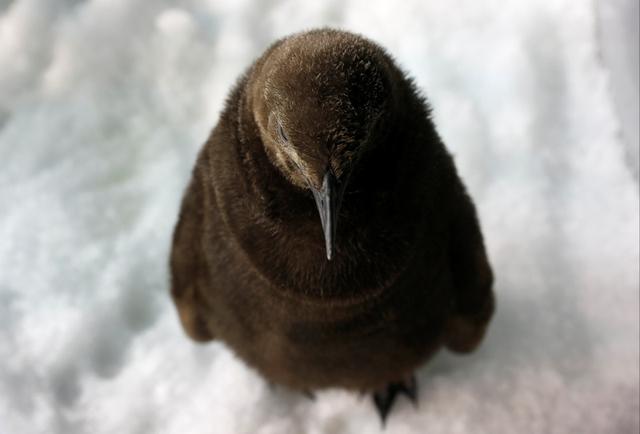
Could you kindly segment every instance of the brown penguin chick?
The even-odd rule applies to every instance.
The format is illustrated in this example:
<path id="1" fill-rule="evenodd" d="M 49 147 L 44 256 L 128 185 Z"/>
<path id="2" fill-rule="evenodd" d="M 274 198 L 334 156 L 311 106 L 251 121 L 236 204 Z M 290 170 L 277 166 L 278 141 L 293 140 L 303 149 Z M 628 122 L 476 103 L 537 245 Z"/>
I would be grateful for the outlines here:
<path id="1" fill-rule="evenodd" d="M 493 312 L 492 273 L 488 263 L 475 209 L 430 119 L 426 102 L 381 47 L 362 37 L 346 32 L 324 29 L 290 36 L 274 43 L 238 81 L 213 132 L 200 153 L 183 201 L 174 236 L 171 257 L 172 296 L 185 331 L 198 342 L 220 339 L 271 382 L 306 391 L 336 386 L 372 393 L 383 421 L 398 392 L 416 398 L 414 371 L 443 346 L 460 353 L 472 351 L 480 342 Z"/>

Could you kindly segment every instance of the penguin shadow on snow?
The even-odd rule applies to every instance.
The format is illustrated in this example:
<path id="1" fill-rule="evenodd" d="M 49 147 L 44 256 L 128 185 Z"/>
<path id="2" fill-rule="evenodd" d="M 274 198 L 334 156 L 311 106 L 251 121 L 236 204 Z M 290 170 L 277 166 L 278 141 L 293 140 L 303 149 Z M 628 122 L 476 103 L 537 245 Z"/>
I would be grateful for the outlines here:
<path id="1" fill-rule="evenodd" d="M 485 371 L 491 371 L 492 376 L 501 376 L 520 368 L 551 367 L 569 382 L 578 380 L 591 363 L 596 332 L 581 308 L 579 288 L 581 271 L 572 256 L 570 235 L 566 231 L 568 204 L 573 200 L 570 158 L 580 152 L 571 133 L 566 127 L 570 122 L 567 116 L 571 109 L 567 89 L 567 57 L 562 52 L 562 41 L 554 24 L 547 16 L 537 16 L 523 42 L 530 59 L 531 75 L 527 84 L 537 97 L 532 99 L 533 121 L 529 132 L 531 160 L 538 187 L 534 197 L 523 197 L 538 214 L 539 226 L 525 230 L 532 222 L 523 221 L 515 226 L 520 234 L 486 233 L 488 244 L 494 238 L 513 236 L 521 239 L 518 250 L 507 255 L 489 256 L 496 275 L 496 311 L 484 341 L 475 353 L 468 356 L 458 356 L 444 350 L 439 353 L 418 371 L 419 402 L 426 407 L 430 398 L 430 387 L 437 378 L 460 375 L 470 379 L 474 376 L 486 376 Z"/>
<path id="2" fill-rule="evenodd" d="M 87 314 L 88 321 L 83 328 L 77 331 L 77 336 L 69 341 L 65 354 L 52 370 L 50 386 L 56 401 L 63 407 L 72 407 L 81 393 L 80 378 L 88 371 L 103 379 L 111 379 L 118 375 L 126 364 L 128 354 L 138 336 L 153 325 L 158 317 L 161 305 L 160 301 L 164 293 L 157 288 L 166 288 L 161 273 L 149 273 L 148 270 L 157 268 L 156 264 L 149 264 L 154 259 L 143 256 L 128 255 L 130 265 L 122 271 L 123 275 L 117 282 L 118 294 L 108 306 L 92 306 L 88 308 L 92 313 Z M 78 358 L 77 354 L 84 354 L 83 358 Z"/>
<path id="3" fill-rule="evenodd" d="M 566 57 L 561 50 L 562 44 L 556 27 L 547 17 L 539 16 L 532 24 L 523 44 L 530 56 L 531 76 L 528 84 L 537 97 L 532 99 L 533 120 L 529 134 L 531 158 L 539 188 L 535 196 L 525 198 L 538 215 L 539 226 L 525 230 L 532 222 L 520 221 L 521 234 L 512 234 L 521 240 L 517 251 L 508 256 L 490 257 L 496 271 L 496 313 L 485 339 L 478 352 L 468 357 L 437 356 L 430 365 L 421 371 L 422 392 L 427 393 L 430 376 L 458 369 L 473 371 L 479 369 L 502 370 L 505 365 L 552 366 L 567 379 L 575 379 L 589 361 L 594 339 L 592 327 L 580 308 L 578 287 L 581 272 L 572 257 L 570 236 L 566 230 L 567 203 L 572 201 L 570 158 L 581 151 L 572 144 L 576 141 L 566 127 L 571 122 L 566 118 L 571 109 L 568 99 L 566 77 Z M 487 241 L 494 237 L 507 237 L 511 235 L 487 232 Z M 516 262 L 525 263 L 525 268 L 520 270 Z"/>
<path id="4" fill-rule="evenodd" d="M 571 377 L 582 371 L 574 365 L 589 361 L 594 339 L 593 327 L 580 309 L 582 294 L 577 286 L 582 284 L 580 277 L 583 273 L 571 247 L 574 243 L 567 229 L 576 222 L 571 222 L 570 204 L 576 201 L 574 184 L 577 178 L 571 163 L 572 159 L 584 152 L 571 129 L 572 121 L 569 116 L 572 111 L 567 73 L 570 53 L 563 53 L 564 45 L 556 23 L 548 16 L 542 15 L 532 22 L 525 42 L 532 59 L 532 86 L 541 97 L 533 99 L 534 122 L 531 127 L 531 150 L 533 158 L 539 157 L 540 195 L 531 206 L 543 215 L 541 226 L 530 240 L 523 239 L 521 255 L 534 258 L 531 281 L 504 282 L 506 288 L 512 286 L 511 299 L 505 296 L 505 315 L 496 317 L 496 329 L 512 315 L 518 317 L 519 324 L 505 324 L 504 332 L 514 334 L 520 326 L 523 335 L 531 338 L 514 341 L 529 358 L 554 365 L 567 376 Z M 526 294 L 527 298 L 514 299 L 516 294 Z M 509 300 L 516 306 L 510 310 Z M 528 226 L 530 222 L 522 222 L 523 226 Z M 538 296 L 533 299 L 529 298 L 534 294 Z"/>

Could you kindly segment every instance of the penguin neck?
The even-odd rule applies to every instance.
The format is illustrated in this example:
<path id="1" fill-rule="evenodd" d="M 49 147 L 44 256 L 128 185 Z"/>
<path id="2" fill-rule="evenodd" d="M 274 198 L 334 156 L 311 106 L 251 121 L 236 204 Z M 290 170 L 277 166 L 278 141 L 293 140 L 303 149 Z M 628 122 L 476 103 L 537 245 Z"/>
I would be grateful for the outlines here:
<path id="1" fill-rule="evenodd" d="M 349 300 L 372 296 L 390 286 L 408 265 L 414 254 L 424 214 L 415 198 L 402 202 L 416 193 L 406 188 L 412 183 L 400 169 L 402 161 L 389 165 L 384 143 L 364 157 L 362 170 L 356 171 L 346 192 L 338 222 L 335 254 L 331 262 L 326 259 L 325 244 L 319 216 L 311 192 L 294 187 L 269 160 L 247 101 L 243 98 L 237 108 L 235 140 L 229 140 L 224 152 L 232 154 L 233 168 L 213 173 L 225 173 L 225 178 L 215 180 L 222 188 L 215 188 L 222 193 L 220 208 L 237 242 L 255 269 L 276 288 L 290 294 L 312 298 Z M 234 186 L 242 186 L 242 194 L 224 197 Z M 396 160 L 402 158 L 401 146 L 396 146 Z M 228 201 L 240 202 L 232 205 Z"/>

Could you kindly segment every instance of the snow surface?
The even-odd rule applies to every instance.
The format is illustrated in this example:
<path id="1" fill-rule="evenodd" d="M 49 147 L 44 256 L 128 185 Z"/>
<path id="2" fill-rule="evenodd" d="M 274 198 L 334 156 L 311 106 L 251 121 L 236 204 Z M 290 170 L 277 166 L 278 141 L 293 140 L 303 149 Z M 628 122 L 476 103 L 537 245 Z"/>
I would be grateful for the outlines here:
<path id="1" fill-rule="evenodd" d="M 437 125 L 478 205 L 497 281 L 498 310 L 486 341 L 478 353 L 462 358 L 443 352 L 419 373 L 420 405 L 416 410 L 404 398 L 398 401 L 385 433 L 637 433 L 639 428 L 639 369 L 638 9 L 636 0 L 605 2 L 566 0 L 506 1 L 502 0 L 410 1 L 334 0 L 323 2 L 215 0 L 0 0 L 0 433 L 185 433 L 262 434 L 377 433 L 381 426 L 368 400 L 337 389 L 320 393 L 315 402 L 282 389 L 272 389 L 220 344 L 198 346 L 185 339 L 167 294 L 167 255 L 179 202 L 197 151 L 217 119 L 221 105 L 236 76 L 275 38 L 302 29 L 328 24 L 362 33 L 384 44 L 430 97 Z"/>

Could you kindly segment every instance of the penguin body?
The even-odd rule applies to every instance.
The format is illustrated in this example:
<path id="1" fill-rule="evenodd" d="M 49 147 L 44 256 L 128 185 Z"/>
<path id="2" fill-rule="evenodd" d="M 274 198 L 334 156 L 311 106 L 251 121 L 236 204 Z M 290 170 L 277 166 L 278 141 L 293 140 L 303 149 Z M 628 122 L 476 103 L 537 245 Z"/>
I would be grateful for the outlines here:
<path id="1" fill-rule="evenodd" d="M 428 105 L 383 49 L 362 37 L 346 32 L 324 29 L 290 36 L 273 44 L 238 81 L 213 132 L 200 153 L 182 204 L 171 251 L 171 293 L 186 333 L 198 342 L 221 339 L 241 358 L 271 382 L 304 391 L 340 387 L 372 393 L 383 420 L 398 392 L 416 396 L 411 374 L 443 346 L 458 352 L 471 352 L 480 342 L 494 310 L 492 278 L 475 209 L 430 119 Z"/>

